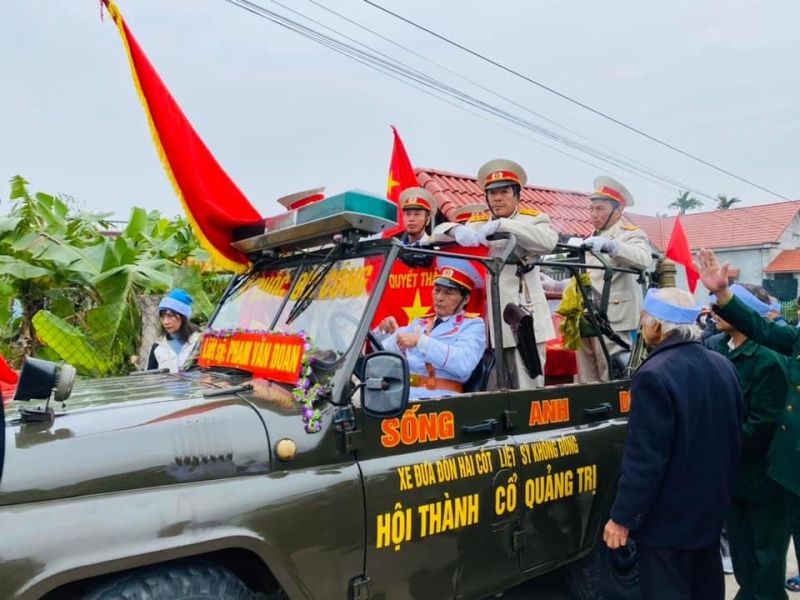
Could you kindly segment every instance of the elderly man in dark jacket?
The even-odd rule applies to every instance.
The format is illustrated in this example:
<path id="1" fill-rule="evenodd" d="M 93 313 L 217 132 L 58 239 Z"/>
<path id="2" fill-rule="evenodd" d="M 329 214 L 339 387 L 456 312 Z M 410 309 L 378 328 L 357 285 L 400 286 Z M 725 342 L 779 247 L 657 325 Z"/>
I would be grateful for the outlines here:
<path id="1" fill-rule="evenodd" d="M 723 600 L 724 581 L 719 550 L 719 540 L 725 511 L 730 505 L 734 478 L 740 454 L 742 395 L 734 368 L 729 361 L 703 347 L 697 340 L 699 332 L 694 324 L 699 313 L 690 294 L 678 289 L 649 290 L 643 306 L 642 335 L 652 351 L 633 377 L 631 387 L 632 408 L 617 495 L 604 531 L 604 540 L 611 549 L 627 544 L 629 535 L 635 538 L 639 552 L 641 596 L 650 600 Z"/>

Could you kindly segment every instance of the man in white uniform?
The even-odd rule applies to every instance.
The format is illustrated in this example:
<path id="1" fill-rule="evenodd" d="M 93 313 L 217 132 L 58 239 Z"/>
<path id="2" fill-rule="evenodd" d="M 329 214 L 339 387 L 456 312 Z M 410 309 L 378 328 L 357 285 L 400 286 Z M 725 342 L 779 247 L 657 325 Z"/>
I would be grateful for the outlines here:
<path id="1" fill-rule="evenodd" d="M 590 197 L 590 214 L 596 232 L 583 242 L 595 251 L 607 253 L 603 256 L 611 266 L 642 270 L 648 268 L 652 261 L 651 249 L 647 235 L 639 228 L 623 220 L 623 211 L 634 204 L 633 196 L 621 183 L 610 177 L 602 176 L 594 180 L 594 191 Z M 615 272 L 611 281 L 607 315 L 611 327 L 626 343 L 631 344 L 632 333 L 639 325 L 642 300 L 642 290 L 635 274 Z M 581 383 L 609 380 L 609 368 L 597 336 L 581 338 L 582 343 L 577 355 L 578 378 Z M 599 305 L 604 283 L 604 269 L 589 269 L 595 300 Z M 605 337 L 605 343 L 610 357 L 624 348 Z M 587 253 L 586 263 L 601 265 L 600 260 Z"/>
<path id="2" fill-rule="evenodd" d="M 523 264 L 519 278 L 516 265 L 506 265 L 501 272 L 499 281 L 501 312 L 507 303 L 516 303 L 531 311 L 534 319 L 534 332 L 543 373 L 546 353 L 545 343 L 555 337 L 550 310 L 541 285 L 538 268 L 532 264 L 539 256 L 551 252 L 558 240 L 558 236 L 551 226 L 549 217 L 538 210 L 520 207 L 520 193 L 527 180 L 524 169 L 517 163 L 509 160 L 496 159 L 483 164 L 478 174 L 478 183 L 483 187 L 489 212 L 472 216 L 465 224 L 443 223 L 436 227 L 432 237 L 434 241 L 455 241 L 464 246 L 488 245 L 492 255 L 501 254 L 506 244 L 506 240 L 488 241 L 487 237 L 495 234 L 510 233 L 515 235 L 517 242 L 514 252 Z M 512 386 L 518 389 L 543 387 L 544 375 L 533 378 L 528 373 L 517 350 L 513 333 L 504 321 L 502 327 L 502 347 Z M 497 333 L 491 330 L 492 342 L 497 348 Z M 490 386 L 496 386 L 496 375 L 494 371 Z M 492 314 L 491 297 L 488 314 Z M 494 325 L 490 318 L 490 329 Z"/>

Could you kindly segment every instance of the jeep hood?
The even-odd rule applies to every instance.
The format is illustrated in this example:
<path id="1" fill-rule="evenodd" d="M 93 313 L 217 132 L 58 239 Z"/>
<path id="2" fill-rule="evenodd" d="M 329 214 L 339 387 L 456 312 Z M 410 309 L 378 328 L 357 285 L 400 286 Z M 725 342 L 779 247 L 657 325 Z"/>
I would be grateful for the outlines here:
<path id="1" fill-rule="evenodd" d="M 6 412 L 5 462 L 0 483 L 0 505 L 38 501 L 262 473 L 269 470 L 269 443 L 264 425 L 257 411 L 246 401 L 233 394 L 204 398 L 202 393 L 229 385 L 225 379 L 198 373 L 182 375 L 150 375 L 77 381 L 65 408 L 55 404 L 56 416 L 54 422 L 46 424 L 20 424 L 18 409 L 32 403 L 15 403 Z"/>

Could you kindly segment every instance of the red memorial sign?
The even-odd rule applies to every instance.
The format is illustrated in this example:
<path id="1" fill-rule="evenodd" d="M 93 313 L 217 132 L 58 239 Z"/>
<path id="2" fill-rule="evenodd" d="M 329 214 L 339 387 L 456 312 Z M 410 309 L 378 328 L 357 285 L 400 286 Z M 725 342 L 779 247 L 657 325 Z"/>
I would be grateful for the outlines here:
<path id="1" fill-rule="evenodd" d="M 243 332 L 237 332 L 224 336 L 209 332 L 204 337 L 198 361 L 199 365 L 203 367 L 217 366 L 224 367 L 231 367 L 244 370 L 266 379 L 293 384 L 297 383 L 304 355 L 305 338 L 301 335 Z"/>

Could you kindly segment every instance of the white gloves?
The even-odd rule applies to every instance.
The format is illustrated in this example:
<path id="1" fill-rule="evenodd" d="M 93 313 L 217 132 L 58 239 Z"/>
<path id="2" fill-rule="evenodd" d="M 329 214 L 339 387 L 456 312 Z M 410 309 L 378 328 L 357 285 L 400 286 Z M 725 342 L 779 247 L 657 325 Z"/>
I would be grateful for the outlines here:
<path id="1" fill-rule="evenodd" d="M 488 237 L 496 233 L 499 227 L 500 223 L 499 219 L 489 221 L 480 227 L 479 234 L 484 240 Z"/>
<path id="2" fill-rule="evenodd" d="M 500 225 L 500 219 L 495 219 L 484 224 L 477 230 L 471 227 L 462 225 L 455 227 L 453 231 L 453 236 L 459 245 L 467 247 L 473 247 L 481 245 L 487 245 L 488 243 L 486 238 L 496 233 Z"/>
<path id="3" fill-rule="evenodd" d="M 542 285 L 543 289 L 549 291 L 563 291 L 570 280 L 570 278 L 563 280 L 556 280 L 550 277 L 542 272 L 540 272 L 540 278 Z"/>
<path id="4" fill-rule="evenodd" d="M 485 241 L 475 229 L 463 225 L 459 225 L 453 229 L 453 236 L 458 244 L 465 247 L 476 247 L 480 245 Z"/>
<path id="5" fill-rule="evenodd" d="M 591 236 L 583 241 L 583 245 L 590 247 L 595 252 L 606 252 L 613 257 L 617 255 L 619 251 L 619 243 L 615 240 L 599 236 Z"/>

